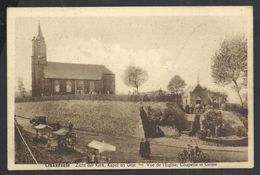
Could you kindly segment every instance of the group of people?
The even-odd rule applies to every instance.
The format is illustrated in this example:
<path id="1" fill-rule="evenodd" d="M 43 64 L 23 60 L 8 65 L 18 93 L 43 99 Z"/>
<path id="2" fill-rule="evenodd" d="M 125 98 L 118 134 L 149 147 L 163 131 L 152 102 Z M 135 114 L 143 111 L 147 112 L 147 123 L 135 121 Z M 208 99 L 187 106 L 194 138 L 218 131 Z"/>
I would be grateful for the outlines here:
<path id="1" fill-rule="evenodd" d="M 210 109 L 211 107 L 207 105 L 196 104 L 195 106 L 191 105 L 193 106 L 186 105 L 184 111 L 186 112 L 184 113 L 191 114 L 196 114 L 203 113 L 206 109 Z"/>
<path id="2" fill-rule="evenodd" d="M 142 157 L 146 159 L 150 159 L 151 150 L 150 147 L 150 142 L 146 139 L 142 139 L 140 143 L 140 146 L 139 153 L 141 156 Z"/>
<path id="3" fill-rule="evenodd" d="M 189 162 L 193 162 L 199 157 L 202 155 L 202 151 L 201 150 L 198 146 L 197 144 L 194 148 L 192 145 L 188 144 L 187 145 L 187 146 L 185 150 L 184 149 L 184 153 L 185 159 Z"/>
<path id="4" fill-rule="evenodd" d="M 221 136 L 223 129 L 225 129 L 225 127 L 224 123 L 216 125 L 215 125 L 213 129 L 212 130 L 208 128 L 204 128 L 202 129 L 206 132 L 206 136 L 209 137 L 217 137 Z"/>
<path id="5" fill-rule="evenodd" d="M 99 150 L 91 150 L 93 151 L 88 151 L 86 159 L 87 164 L 88 163 L 109 163 L 111 162 L 111 158 L 108 156 L 103 156 L 97 151 Z"/>

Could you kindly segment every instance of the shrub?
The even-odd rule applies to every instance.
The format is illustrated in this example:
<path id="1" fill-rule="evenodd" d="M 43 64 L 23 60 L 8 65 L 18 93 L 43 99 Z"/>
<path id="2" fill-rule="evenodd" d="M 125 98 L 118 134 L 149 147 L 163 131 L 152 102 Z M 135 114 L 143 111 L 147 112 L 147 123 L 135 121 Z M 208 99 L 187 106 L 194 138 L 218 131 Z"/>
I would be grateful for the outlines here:
<path id="1" fill-rule="evenodd" d="M 70 94 L 62 94 L 58 95 L 48 96 L 35 97 L 15 98 L 15 101 L 16 103 L 21 102 L 30 102 L 39 101 L 66 100 L 98 100 L 121 101 L 142 101 L 140 100 L 149 101 L 155 101 L 170 102 L 174 102 L 180 104 L 181 102 L 181 96 L 179 95 L 174 95 L 176 96 L 170 95 L 172 96 L 167 95 L 151 96 L 145 94 L 140 96 L 136 95 L 113 94 L 98 94 L 94 95 L 92 94 L 86 94 L 82 95 L 78 94 L 76 95 Z"/>
<path id="2" fill-rule="evenodd" d="M 218 135 L 222 133 L 221 130 L 222 130 L 223 122 L 222 113 L 219 111 L 212 110 L 210 111 L 205 114 L 205 118 L 202 122 L 202 123 L 204 130 L 210 130 L 211 136 L 212 134 L 214 135 Z M 218 127 L 219 127 L 219 132 L 217 133 L 215 133 L 215 128 Z"/>
<path id="3" fill-rule="evenodd" d="M 184 151 L 179 152 L 177 156 L 177 162 L 181 163 L 190 162 L 210 162 L 210 158 L 208 154 L 204 153 L 200 150 L 197 154 L 191 155 L 189 157 L 187 150 L 182 150 Z"/>
<path id="4" fill-rule="evenodd" d="M 188 122 L 185 117 L 184 114 L 184 113 L 176 103 L 167 103 L 167 108 L 164 110 L 163 115 L 163 119 L 161 120 L 161 124 L 166 125 L 175 125 L 178 130 L 181 131 L 185 129 L 188 124 Z"/>
<path id="5" fill-rule="evenodd" d="M 235 124 L 235 122 L 231 120 L 223 120 L 224 128 L 222 128 L 221 133 L 222 131 L 222 135 L 227 136 L 236 135 L 236 131 L 233 125 Z"/>
<path id="6" fill-rule="evenodd" d="M 148 95 L 144 95 L 143 97 L 143 101 L 150 101 L 150 99 Z"/>
<path id="7" fill-rule="evenodd" d="M 248 129 L 248 118 L 244 117 L 240 115 L 238 115 L 239 118 L 241 122 L 242 122 L 246 129 Z"/>
<path id="8" fill-rule="evenodd" d="M 196 134 L 198 138 L 203 140 L 204 139 L 205 139 L 207 135 L 206 131 L 202 130 L 199 130 Z"/>
<path id="9" fill-rule="evenodd" d="M 204 153 L 200 154 L 194 157 L 192 161 L 195 162 L 209 162 L 210 160 L 210 158 L 208 154 Z"/>
<path id="10" fill-rule="evenodd" d="M 158 122 L 162 117 L 162 113 L 161 109 L 157 108 L 151 108 L 151 106 L 148 106 L 147 109 L 147 113 L 149 120 L 153 121 L 157 121 Z"/>
<path id="11" fill-rule="evenodd" d="M 240 126 L 239 125 L 237 131 L 236 135 L 239 137 L 246 137 L 247 135 L 247 131 L 244 127 Z"/>

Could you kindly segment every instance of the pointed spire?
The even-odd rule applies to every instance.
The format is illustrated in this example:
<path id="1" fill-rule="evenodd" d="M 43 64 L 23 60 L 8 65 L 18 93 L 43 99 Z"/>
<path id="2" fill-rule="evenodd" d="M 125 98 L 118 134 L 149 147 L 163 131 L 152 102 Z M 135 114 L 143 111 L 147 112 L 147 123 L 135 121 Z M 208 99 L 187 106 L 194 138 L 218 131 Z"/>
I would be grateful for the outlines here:
<path id="1" fill-rule="evenodd" d="M 38 37 L 42 37 L 41 38 L 43 37 L 40 24 L 40 22 L 39 20 L 38 27 Z"/>
<path id="2" fill-rule="evenodd" d="M 197 85 L 199 85 L 200 84 L 199 73 L 197 75 Z"/>

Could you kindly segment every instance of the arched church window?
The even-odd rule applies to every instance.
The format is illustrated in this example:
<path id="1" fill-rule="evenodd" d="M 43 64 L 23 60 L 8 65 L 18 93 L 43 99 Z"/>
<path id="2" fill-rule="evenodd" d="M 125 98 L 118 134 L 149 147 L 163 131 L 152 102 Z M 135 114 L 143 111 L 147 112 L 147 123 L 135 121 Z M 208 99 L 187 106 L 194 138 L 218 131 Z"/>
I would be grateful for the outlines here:
<path id="1" fill-rule="evenodd" d="M 54 83 L 54 89 L 55 93 L 61 92 L 60 91 L 60 84 L 58 80 L 55 80 Z"/>
<path id="2" fill-rule="evenodd" d="M 83 90 L 84 86 L 84 81 L 79 81 L 78 84 L 78 90 Z"/>
<path id="3" fill-rule="evenodd" d="M 66 92 L 72 92 L 72 82 L 68 80 L 67 82 L 66 80 Z"/>
<path id="4" fill-rule="evenodd" d="M 89 84 L 89 89 L 90 93 L 93 93 L 95 89 L 95 86 L 93 81 L 90 81 Z"/>
<path id="5" fill-rule="evenodd" d="M 77 90 L 79 94 L 83 94 L 84 92 L 84 81 L 78 81 Z"/>

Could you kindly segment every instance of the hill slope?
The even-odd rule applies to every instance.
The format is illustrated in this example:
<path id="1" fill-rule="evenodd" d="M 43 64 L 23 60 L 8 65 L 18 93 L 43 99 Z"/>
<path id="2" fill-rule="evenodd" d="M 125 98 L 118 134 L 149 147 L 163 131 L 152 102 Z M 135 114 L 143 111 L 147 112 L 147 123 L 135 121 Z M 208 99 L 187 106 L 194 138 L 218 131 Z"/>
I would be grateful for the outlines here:
<path id="1" fill-rule="evenodd" d="M 15 108 L 15 113 L 22 116 L 29 117 L 33 117 L 37 115 L 44 115 L 49 117 L 48 120 L 50 122 L 60 122 L 63 126 L 67 126 L 69 120 L 73 123 L 75 128 L 85 129 L 89 131 L 100 132 L 109 134 L 116 135 L 132 136 L 141 138 L 144 137 L 144 133 L 140 116 L 139 108 L 141 105 L 141 103 L 133 102 L 107 101 L 95 101 L 73 100 L 64 101 L 50 101 L 36 102 L 16 103 Z M 160 107 L 164 107 L 166 103 L 160 102 L 146 102 L 142 104 L 143 106 Z"/>

